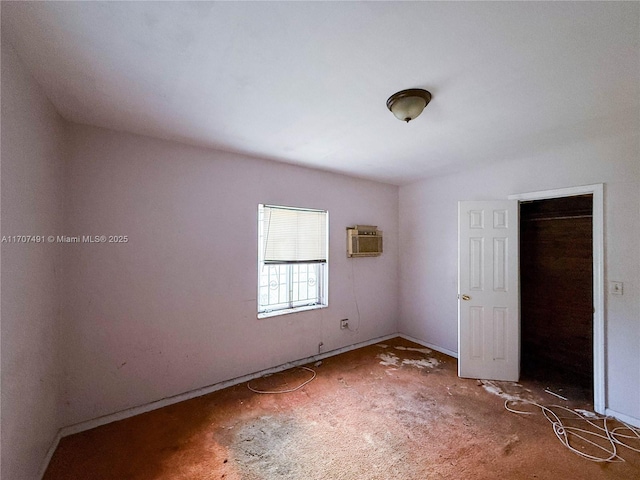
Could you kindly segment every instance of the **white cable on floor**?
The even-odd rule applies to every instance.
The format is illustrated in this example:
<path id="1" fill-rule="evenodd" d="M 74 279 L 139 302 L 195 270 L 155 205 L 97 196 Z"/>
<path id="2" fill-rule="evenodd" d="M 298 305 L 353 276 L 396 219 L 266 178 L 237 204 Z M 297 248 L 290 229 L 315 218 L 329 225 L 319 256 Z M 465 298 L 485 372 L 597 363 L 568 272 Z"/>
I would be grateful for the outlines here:
<path id="1" fill-rule="evenodd" d="M 640 439 L 640 430 L 623 422 L 621 426 L 610 430 L 608 423 L 611 417 L 597 416 L 592 420 L 603 421 L 603 427 L 597 424 L 589 418 L 563 406 L 553 405 L 549 407 L 525 400 L 516 400 L 506 399 L 505 408 L 512 413 L 530 415 L 535 412 L 517 410 L 508 405 L 517 403 L 534 406 L 540 409 L 547 420 L 551 423 L 556 436 L 564 446 L 576 454 L 591 461 L 598 462 L 621 462 L 625 460 L 618 455 L 617 445 L 620 445 L 640 453 L 640 449 L 633 447 L 620 439 Z M 575 437 L 605 452 L 606 456 L 595 456 L 579 450 L 572 445 L 570 436 Z M 584 421 L 596 429 L 596 431 L 563 425 L 562 419 Z M 585 437 L 584 435 L 599 438 L 609 443 L 609 449 Z M 560 417 L 552 408 L 568 412 L 571 416 Z M 628 430 L 628 434 L 617 433 L 618 430 Z"/>
<path id="2" fill-rule="evenodd" d="M 294 388 L 289 389 L 285 390 L 271 391 L 264 391 L 255 389 L 250 386 L 250 382 L 247 382 L 248 389 L 255 393 L 262 394 L 271 394 L 290 393 L 295 391 L 303 387 L 312 381 L 316 377 L 316 373 L 313 369 L 303 366 L 299 366 L 298 368 L 306 370 L 312 372 L 312 377 Z"/>
<path id="3" fill-rule="evenodd" d="M 611 430 L 611 435 L 614 440 L 618 443 L 632 450 L 640 453 L 640 448 L 631 447 L 631 446 L 618 439 L 618 436 L 623 438 L 636 440 L 640 440 L 640 429 L 630 426 L 623 422 L 623 426 L 617 427 Z M 616 433 L 616 430 L 629 430 L 633 435 L 625 435 Z"/>

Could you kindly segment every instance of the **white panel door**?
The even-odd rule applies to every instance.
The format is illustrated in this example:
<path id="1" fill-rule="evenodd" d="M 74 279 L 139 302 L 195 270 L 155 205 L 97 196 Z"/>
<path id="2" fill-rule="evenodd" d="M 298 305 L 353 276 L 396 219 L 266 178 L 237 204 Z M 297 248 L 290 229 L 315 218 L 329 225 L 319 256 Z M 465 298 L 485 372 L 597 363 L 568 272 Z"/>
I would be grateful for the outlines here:
<path id="1" fill-rule="evenodd" d="M 517 381 L 519 377 L 520 357 L 520 343 L 518 253 L 519 248 L 518 201 L 459 201 L 458 261 L 458 372 L 460 377 L 512 381 Z"/>

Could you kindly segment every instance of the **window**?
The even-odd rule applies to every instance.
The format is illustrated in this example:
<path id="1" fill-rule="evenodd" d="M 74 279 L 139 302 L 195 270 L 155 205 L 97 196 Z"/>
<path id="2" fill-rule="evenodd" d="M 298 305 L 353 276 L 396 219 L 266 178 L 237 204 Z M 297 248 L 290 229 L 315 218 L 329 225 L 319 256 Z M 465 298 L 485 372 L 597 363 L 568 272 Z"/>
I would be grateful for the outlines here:
<path id="1" fill-rule="evenodd" d="M 268 205 L 260 204 L 258 210 L 258 318 L 317 308 L 321 308 L 327 305 L 327 273 L 328 211 Z"/>

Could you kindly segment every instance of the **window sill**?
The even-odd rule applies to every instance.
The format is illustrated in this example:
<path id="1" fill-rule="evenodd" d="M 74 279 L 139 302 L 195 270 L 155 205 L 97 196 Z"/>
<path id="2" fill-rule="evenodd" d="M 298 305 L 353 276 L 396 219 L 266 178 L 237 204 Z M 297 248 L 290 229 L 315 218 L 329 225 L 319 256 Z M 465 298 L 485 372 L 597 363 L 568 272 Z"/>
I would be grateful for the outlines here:
<path id="1" fill-rule="evenodd" d="M 268 312 L 258 313 L 256 318 L 260 319 L 295 313 L 312 310 L 322 309 L 327 307 L 329 305 L 322 305 L 314 305 L 298 307 Z"/>

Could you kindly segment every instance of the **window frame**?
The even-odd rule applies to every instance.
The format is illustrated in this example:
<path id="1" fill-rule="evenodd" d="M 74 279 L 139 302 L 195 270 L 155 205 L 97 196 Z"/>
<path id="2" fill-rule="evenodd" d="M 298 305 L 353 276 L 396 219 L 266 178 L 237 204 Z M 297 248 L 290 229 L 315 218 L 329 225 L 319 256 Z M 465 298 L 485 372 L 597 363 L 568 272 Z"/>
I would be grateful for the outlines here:
<path id="1" fill-rule="evenodd" d="M 327 210 L 266 204 L 260 203 L 258 207 L 258 231 L 257 292 L 257 315 L 258 319 L 324 308 L 328 307 L 328 268 L 329 214 Z M 264 226 L 265 222 L 264 215 L 264 207 L 278 208 L 295 211 L 306 211 L 324 214 L 326 225 L 324 231 L 326 246 L 326 252 L 324 261 L 296 262 L 264 262 L 265 243 Z M 284 278 L 286 297 L 283 301 L 262 306 L 261 301 L 261 292 L 264 288 L 263 277 L 265 268 L 278 270 L 277 276 L 284 274 Z M 307 274 L 307 279 L 306 283 L 308 288 L 309 269 L 315 269 L 316 286 L 315 295 L 311 298 L 296 301 L 295 288 L 301 289 L 300 274 Z M 278 285 L 282 288 L 283 283 L 278 276 Z M 309 303 L 300 303 L 309 299 Z M 267 282 L 271 274 L 270 270 Z"/>

